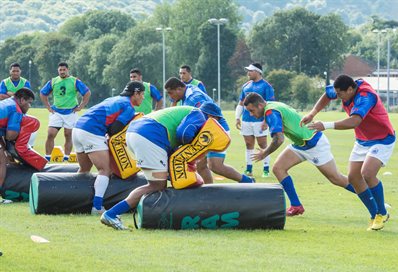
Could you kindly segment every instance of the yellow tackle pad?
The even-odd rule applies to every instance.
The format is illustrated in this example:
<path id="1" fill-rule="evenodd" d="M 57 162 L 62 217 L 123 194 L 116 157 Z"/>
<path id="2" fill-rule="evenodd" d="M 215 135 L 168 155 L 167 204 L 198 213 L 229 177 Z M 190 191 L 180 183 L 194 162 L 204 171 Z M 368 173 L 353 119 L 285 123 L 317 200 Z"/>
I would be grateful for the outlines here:
<path id="1" fill-rule="evenodd" d="M 201 129 L 198 134 L 190 144 L 183 145 L 172 154 L 169 159 L 169 173 L 172 186 L 176 189 L 181 189 L 194 186 L 201 182 L 196 172 L 196 167 L 193 167 L 194 161 L 205 155 L 209 151 L 224 151 L 229 145 L 231 140 L 230 137 L 217 121 L 213 118 L 209 118 Z"/>
<path id="2" fill-rule="evenodd" d="M 128 126 L 127 124 L 123 130 L 116 134 L 110 137 L 108 144 L 110 153 L 111 167 L 113 173 L 117 176 L 122 179 L 126 179 L 139 172 L 140 168 L 137 167 L 136 162 L 132 153 L 128 148 L 126 142 L 126 133 Z M 141 112 L 135 115 L 132 121 L 144 116 Z"/>

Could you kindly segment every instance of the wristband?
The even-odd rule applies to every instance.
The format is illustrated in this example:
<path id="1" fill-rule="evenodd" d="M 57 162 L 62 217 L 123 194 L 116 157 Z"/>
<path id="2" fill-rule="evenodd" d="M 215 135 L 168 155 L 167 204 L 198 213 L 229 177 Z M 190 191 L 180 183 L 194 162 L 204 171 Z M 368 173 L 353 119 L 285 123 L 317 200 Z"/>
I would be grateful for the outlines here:
<path id="1" fill-rule="evenodd" d="M 328 129 L 335 129 L 335 122 L 322 122 L 323 126 L 324 126 L 325 130 Z"/>
<path id="2" fill-rule="evenodd" d="M 242 105 L 238 104 L 236 108 L 235 114 L 235 118 L 237 119 L 241 119 L 240 118 L 243 112 L 244 107 Z"/>

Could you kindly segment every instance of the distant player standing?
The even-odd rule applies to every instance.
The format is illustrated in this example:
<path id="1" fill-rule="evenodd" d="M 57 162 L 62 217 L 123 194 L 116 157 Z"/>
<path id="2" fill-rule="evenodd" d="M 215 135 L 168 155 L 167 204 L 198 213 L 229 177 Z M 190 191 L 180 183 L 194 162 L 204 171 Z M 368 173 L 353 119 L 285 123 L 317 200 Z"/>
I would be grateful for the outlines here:
<path id="1" fill-rule="evenodd" d="M 243 85 L 235 115 L 236 119 L 236 128 L 240 130 L 245 142 L 246 148 L 246 167 L 245 174 L 252 175 L 252 169 L 253 165 L 251 157 L 254 151 L 255 142 L 256 138 L 259 146 L 264 150 L 267 146 L 267 140 L 268 130 L 264 121 L 264 117 L 257 118 L 249 115 L 251 114 L 243 107 L 243 102 L 246 96 L 250 93 L 257 93 L 266 101 L 271 101 L 275 100 L 274 94 L 274 90 L 270 84 L 262 78 L 262 66 L 258 63 L 253 63 L 246 67 L 245 68 L 249 81 Z M 270 159 L 268 155 L 264 160 L 263 172 L 262 177 L 269 177 L 269 167 Z M 241 115 L 242 117 L 242 123 L 241 120 Z"/>
<path id="2" fill-rule="evenodd" d="M 145 114 L 152 112 L 153 108 L 153 102 L 154 100 L 156 104 L 155 106 L 155 110 L 158 110 L 163 108 L 163 98 L 161 94 L 157 88 L 152 84 L 148 82 L 144 82 L 142 78 L 142 74 L 140 70 L 138 68 L 134 68 L 130 70 L 130 80 L 133 81 L 138 81 L 142 83 L 144 85 L 145 89 L 144 96 L 144 100 L 141 104 L 140 106 L 135 106 L 135 110 L 138 112 L 141 112 Z"/>
<path id="3" fill-rule="evenodd" d="M 60 129 L 64 128 L 65 143 L 64 148 L 65 154 L 64 161 L 69 160 L 69 155 L 72 149 L 72 130 L 78 118 L 77 112 L 83 109 L 87 104 L 91 95 L 89 88 L 81 81 L 75 77 L 69 75 L 69 67 L 67 63 L 63 62 L 58 64 L 58 76 L 47 82 L 40 92 L 40 97 L 44 105 L 50 113 L 49 120 L 47 138 L 45 145 L 46 159 L 50 160 L 52 151 L 54 147 L 54 141 Z M 48 97 L 51 93 L 53 97 L 53 105 L 50 105 Z M 79 105 L 78 98 L 78 93 L 83 97 Z"/>

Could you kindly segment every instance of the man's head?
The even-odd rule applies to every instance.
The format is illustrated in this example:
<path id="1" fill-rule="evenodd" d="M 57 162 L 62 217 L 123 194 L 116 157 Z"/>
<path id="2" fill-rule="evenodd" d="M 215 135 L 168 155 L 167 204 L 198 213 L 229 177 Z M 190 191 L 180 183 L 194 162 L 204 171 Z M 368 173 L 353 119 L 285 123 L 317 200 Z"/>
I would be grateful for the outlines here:
<path id="1" fill-rule="evenodd" d="M 174 102 L 178 102 L 180 100 L 184 97 L 185 93 L 186 86 L 182 81 L 175 77 L 170 77 L 166 82 L 164 88 L 166 89 L 167 93 Z"/>
<path id="2" fill-rule="evenodd" d="M 133 81 L 137 81 L 142 82 L 142 75 L 141 71 L 138 68 L 134 68 L 130 70 L 130 80 Z"/>
<path id="3" fill-rule="evenodd" d="M 182 65 L 179 70 L 179 74 L 181 81 L 185 82 L 189 82 L 192 78 L 191 70 L 190 66 L 186 65 Z"/>
<path id="4" fill-rule="evenodd" d="M 65 62 L 60 62 L 58 65 L 58 74 L 61 78 L 65 78 L 69 76 L 69 71 L 68 64 Z"/>
<path id="5" fill-rule="evenodd" d="M 266 106 L 266 102 L 259 94 L 255 93 L 249 93 L 245 99 L 243 103 L 246 108 L 249 112 L 251 116 L 253 116 L 257 118 L 259 118 L 264 116 L 264 107 Z"/>
<path id="6" fill-rule="evenodd" d="M 31 104 L 35 98 L 33 91 L 26 87 L 24 87 L 20 89 L 15 93 L 14 98 L 17 102 L 19 106 L 24 114 L 28 111 L 31 105 Z"/>
<path id="7" fill-rule="evenodd" d="M 137 81 L 130 81 L 125 87 L 121 93 L 120 92 L 120 96 L 129 96 L 132 103 L 135 106 L 140 106 L 144 98 L 144 94 L 145 88 L 143 84 L 141 82 Z"/>
<path id="8" fill-rule="evenodd" d="M 339 75 L 334 82 L 333 86 L 336 92 L 337 96 L 341 99 L 346 101 L 351 99 L 355 94 L 357 87 L 357 85 L 354 80 L 350 76 L 346 75 L 342 74 L 344 75 Z"/>
<path id="9" fill-rule="evenodd" d="M 253 63 L 248 66 L 244 68 L 247 73 L 247 75 L 250 81 L 251 80 L 256 81 L 262 78 L 262 73 L 263 73 L 262 69 L 262 65 L 258 63 Z"/>
<path id="10" fill-rule="evenodd" d="M 208 101 L 206 101 L 200 106 L 200 110 L 203 112 L 207 120 L 210 117 L 214 118 L 217 120 L 223 117 L 221 109 L 216 103 Z"/>
<path id="11" fill-rule="evenodd" d="M 16 81 L 20 79 L 21 69 L 20 65 L 18 64 L 20 63 L 12 63 L 10 66 L 10 71 L 9 69 L 10 76 L 12 80 Z"/>

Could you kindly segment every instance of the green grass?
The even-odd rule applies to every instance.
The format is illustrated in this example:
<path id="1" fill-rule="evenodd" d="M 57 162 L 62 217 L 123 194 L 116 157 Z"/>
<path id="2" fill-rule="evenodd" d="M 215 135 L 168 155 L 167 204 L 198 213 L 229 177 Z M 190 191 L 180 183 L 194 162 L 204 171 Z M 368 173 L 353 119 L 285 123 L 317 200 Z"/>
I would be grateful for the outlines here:
<path id="1" fill-rule="evenodd" d="M 398 191 L 397 174 L 398 153 L 397 146 L 388 166 L 380 170 L 380 177 L 383 181 L 387 203 L 392 205 L 391 218 L 382 231 L 376 232 L 367 232 L 368 214 L 356 196 L 327 182 L 315 168 L 308 163 L 303 163 L 291 171 L 299 195 L 306 209 L 305 215 L 287 219 L 284 231 L 203 230 L 175 231 L 155 230 L 135 230 L 131 232 L 119 232 L 101 225 L 97 217 L 74 215 L 47 216 L 43 215 L 30 215 L 27 203 L 17 203 L 10 205 L 0 205 L 0 249 L 4 254 L 0 259 L 0 271 L 373 271 L 397 271 L 398 263 L 397 255 L 398 243 Z M 332 149 L 339 167 L 343 174 L 347 172 L 348 159 L 354 140 L 352 131 L 330 131 L 326 132 L 332 145 Z M 232 142 L 228 152 L 227 162 L 243 172 L 245 164 L 245 152 L 243 140 L 234 127 L 233 112 L 226 112 L 231 127 Z M 42 125 L 36 145 L 38 151 L 43 152 L 47 121 L 47 113 L 43 110 L 33 110 L 29 113 L 41 117 Z M 320 113 L 321 120 L 336 120 L 346 116 L 342 113 L 338 112 Z M 261 179 L 261 164 L 256 164 L 254 172 L 258 182 L 276 182 L 275 178 Z M 32 234 L 42 236 L 51 241 L 47 244 L 36 244 L 29 239 Z M 398 114 L 392 114 L 391 119 L 396 129 L 398 122 Z M 124 221 L 132 226 L 132 215 L 124 215 Z M 391 176 L 382 176 L 385 171 L 393 172 Z M 282 149 L 271 156 L 273 161 Z M 61 145 L 62 139 L 61 135 L 58 140 Z"/>

